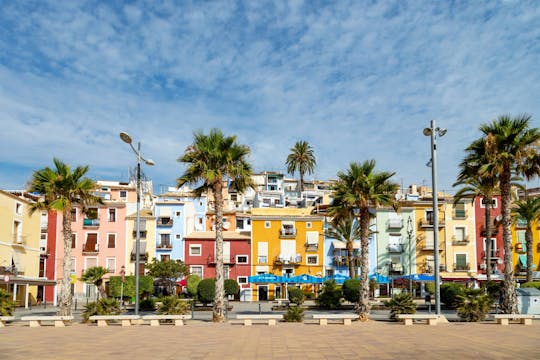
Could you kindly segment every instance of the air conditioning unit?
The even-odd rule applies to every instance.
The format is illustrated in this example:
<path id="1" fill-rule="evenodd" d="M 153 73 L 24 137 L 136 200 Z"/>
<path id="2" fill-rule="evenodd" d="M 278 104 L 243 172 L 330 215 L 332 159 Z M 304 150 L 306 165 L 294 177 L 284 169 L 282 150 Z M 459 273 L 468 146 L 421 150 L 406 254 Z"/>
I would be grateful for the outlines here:
<path id="1" fill-rule="evenodd" d="M 485 270 L 486 269 L 486 265 L 487 264 L 483 263 L 479 265 L 480 269 Z"/>

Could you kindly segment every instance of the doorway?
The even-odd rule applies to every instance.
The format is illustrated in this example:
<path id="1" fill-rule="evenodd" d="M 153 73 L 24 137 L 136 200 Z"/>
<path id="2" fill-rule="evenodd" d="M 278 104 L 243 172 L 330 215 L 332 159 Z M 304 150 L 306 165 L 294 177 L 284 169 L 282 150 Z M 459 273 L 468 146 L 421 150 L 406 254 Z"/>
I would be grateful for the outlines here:
<path id="1" fill-rule="evenodd" d="M 258 288 L 258 300 L 261 301 L 267 301 L 268 299 L 268 286 L 266 285 L 259 285 Z"/>

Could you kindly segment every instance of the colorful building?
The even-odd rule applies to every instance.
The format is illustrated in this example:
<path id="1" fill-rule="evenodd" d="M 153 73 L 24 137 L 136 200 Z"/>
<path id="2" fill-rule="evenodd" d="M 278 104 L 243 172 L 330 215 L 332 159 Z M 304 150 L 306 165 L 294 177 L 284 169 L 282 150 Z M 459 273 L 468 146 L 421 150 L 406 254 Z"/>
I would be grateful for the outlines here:
<path id="1" fill-rule="evenodd" d="M 492 273 L 491 276 L 492 280 L 502 280 L 504 269 L 504 251 L 502 235 L 502 227 L 499 221 L 502 219 L 501 212 L 501 200 L 500 196 L 493 196 L 490 212 L 491 232 L 491 253 L 489 257 L 491 264 Z M 487 280 L 486 271 L 486 239 L 485 220 L 485 205 L 487 200 L 483 198 L 476 198 L 474 202 L 475 222 L 476 248 L 476 255 L 478 274 L 477 279 L 483 281 Z"/>

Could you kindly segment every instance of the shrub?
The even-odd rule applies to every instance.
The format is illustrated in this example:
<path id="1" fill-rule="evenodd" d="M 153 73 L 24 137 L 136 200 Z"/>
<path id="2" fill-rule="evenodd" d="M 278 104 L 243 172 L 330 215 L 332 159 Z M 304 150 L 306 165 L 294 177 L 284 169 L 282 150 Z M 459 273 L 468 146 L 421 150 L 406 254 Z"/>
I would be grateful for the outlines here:
<path id="1" fill-rule="evenodd" d="M 535 281 L 531 282 L 527 282 L 521 285 L 522 288 L 538 288 L 536 289 L 540 290 L 540 281 Z"/>
<path id="2" fill-rule="evenodd" d="M 337 286 L 334 280 L 328 280 L 324 282 L 318 298 L 317 299 L 317 304 L 323 308 L 334 309 L 340 306 L 340 301 L 343 296 L 341 289 L 337 287 Z"/>
<path id="3" fill-rule="evenodd" d="M 214 301 L 215 293 L 215 279 L 204 279 L 199 282 L 199 283 L 197 287 L 197 294 L 199 301 L 200 301 L 204 304 L 212 303 Z"/>
<path id="4" fill-rule="evenodd" d="M 426 282 L 425 285 L 425 291 L 431 295 L 434 295 L 435 291 L 435 283 L 433 282 Z"/>
<path id="5" fill-rule="evenodd" d="M 458 306 L 460 301 L 459 296 L 465 296 L 465 291 L 466 289 L 464 285 L 457 283 L 445 283 L 440 286 L 440 294 L 441 302 L 445 303 L 447 307 L 454 309 Z"/>
<path id="6" fill-rule="evenodd" d="M 97 315 L 117 315 L 122 313 L 123 311 L 121 308 L 119 301 L 113 298 L 101 298 L 95 302 L 92 302 L 86 305 L 85 306 L 82 314 L 83 322 L 88 322 L 90 316 Z"/>
<path id="7" fill-rule="evenodd" d="M 109 296 L 114 297 L 120 297 L 122 290 L 122 276 L 111 276 L 109 279 Z M 145 293 L 151 294 L 153 291 L 153 285 L 154 281 L 153 277 L 149 276 L 140 276 L 139 283 L 139 294 L 141 295 Z M 123 289 L 123 296 L 128 298 L 135 297 L 135 276 L 125 276 L 124 280 Z"/>
<path id="8" fill-rule="evenodd" d="M 232 279 L 225 279 L 224 282 L 224 287 L 225 295 L 230 296 L 228 295 L 232 295 L 236 296 L 239 293 L 240 289 L 239 285 L 236 280 Z"/>
<path id="9" fill-rule="evenodd" d="M 493 300 L 494 301 L 498 301 L 498 300 L 501 296 L 503 287 L 503 283 L 501 282 L 497 282 L 492 280 L 490 281 L 485 283 L 484 287 L 486 291 L 486 292 Z"/>
<path id="10" fill-rule="evenodd" d="M 190 309 L 191 303 L 188 301 L 183 301 L 175 296 L 166 296 L 161 299 L 161 303 L 157 309 L 157 313 L 161 315 L 182 315 L 187 314 Z"/>
<path id="11" fill-rule="evenodd" d="M 302 322 L 304 317 L 304 310 L 302 307 L 298 306 L 292 306 L 287 309 L 287 311 L 283 316 L 284 321 L 287 322 Z"/>
<path id="12" fill-rule="evenodd" d="M 361 284 L 360 280 L 356 279 L 349 279 L 344 282 L 342 287 L 343 297 L 348 301 L 352 303 L 358 303 L 360 298 L 360 290 Z"/>
<path id="13" fill-rule="evenodd" d="M 187 290 L 189 295 L 194 298 L 197 296 L 197 287 L 201 280 L 201 278 L 197 275 L 192 274 L 188 276 L 186 281 L 187 283 Z"/>
<path id="14" fill-rule="evenodd" d="M 0 316 L 12 316 L 15 308 L 15 303 L 12 299 L 12 295 L 6 291 L 2 289 L 0 289 Z"/>
<path id="15" fill-rule="evenodd" d="M 291 303 L 298 305 L 302 305 L 304 301 L 304 295 L 303 291 L 299 288 L 292 286 L 288 286 L 290 287 L 287 287 L 288 294 L 288 298 Z"/>
<path id="16" fill-rule="evenodd" d="M 396 294 L 391 300 L 384 302 L 384 305 L 390 308 L 390 319 L 396 319 L 396 315 L 401 314 L 412 314 L 416 313 L 416 305 L 413 300 L 411 295 L 406 293 Z"/>
<path id="17" fill-rule="evenodd" d="M 142 299 L 139 304 L 140 309 L 143 310 L 155 310 L 155 302 L 154 300 L 150 298 L 145 298 L 147 299 Z"/>
<path id="18" fill-rule="evenodd" d="M 304 295 L 305 299 L 310 300 L 316 299 L 315 298 L 315 293 L 311 292 L 306 292 L 308 291 L 304 292 Z"/>
<path id="19" fill-rule="evenodd" d="M 484 320 L 487 313 L 489 312 L 493 299 L 488 295 L 483 294 L 481 289 L 476 290 L 467 290 L 464 296 L 459 296 L 459 303 L 457 310 L 457 312 L 461 319 L 468 322 L 475 322 Z"/>

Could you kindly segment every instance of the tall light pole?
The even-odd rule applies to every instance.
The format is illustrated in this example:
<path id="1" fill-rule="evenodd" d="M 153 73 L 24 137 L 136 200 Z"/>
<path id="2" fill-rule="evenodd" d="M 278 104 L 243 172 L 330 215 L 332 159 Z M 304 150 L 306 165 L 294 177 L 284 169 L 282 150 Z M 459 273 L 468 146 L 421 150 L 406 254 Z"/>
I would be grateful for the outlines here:
<path id="1" fill-rule="evenodd" d="M 144 163 L 151 166 L 155 164 L 151 159 L 145 159 L 142 157 L 140 152 L 141 144 L 139 141 L 137 144 L 137 150 L 133 145 L 131 136 L 124 132 L 120 132 L 120 137 L 125 143 L 129 144 L 131 148 L 137 156 L 137 175 L 136 186 L 137 196 L 136 219 L 136 227 L 135 272 L 135 315 L 139 315 L 139 282 L 140 252 L 140 203 L 141 181 L 141 161 L 144 161 Z"/>
<path id="2" fill-rule="evenodd" d="M 436 140 L 437 134 L 440 138 L 445 135 L 448 129 L 436 127 L 436 123 L 435 120 L 431 120 L 430 128 L 424 128 L 423 133 L 426 136 L 430 136 L 431 140 L 431 159 L 432 181 L 432 195 L 433 217 L 433 228 L 434 250 L 434 266 L 435 298 L 436 308 L 435 310 L 437 315 L 441 315 L 440 292 L 440 278 L 439 237 L 438 208 L 437 174 L 436 147 Z"/>
<path id="3" fill-rule="evenodd" d="M 412 285 L 413 278 L 412 271 L 412 246 L 413 228 L 413 224 L 411 215 L 409 215 L 407 222 L 408 247 L 409 267 L 409 289 L 411 297 L 413 296 Z"/>

